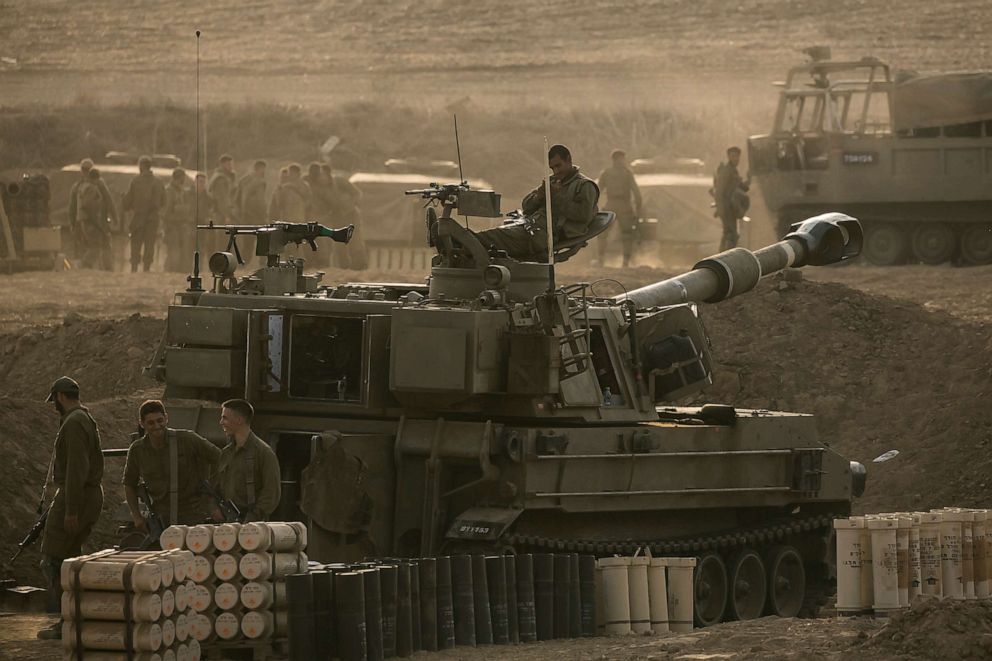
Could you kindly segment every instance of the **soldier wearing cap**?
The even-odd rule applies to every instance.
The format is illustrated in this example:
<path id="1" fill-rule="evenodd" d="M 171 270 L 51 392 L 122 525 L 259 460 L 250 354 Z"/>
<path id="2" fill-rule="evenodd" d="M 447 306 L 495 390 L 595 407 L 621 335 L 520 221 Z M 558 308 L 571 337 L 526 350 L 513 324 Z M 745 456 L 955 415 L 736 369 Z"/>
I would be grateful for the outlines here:
<path id="1" fill-rule="evenodd" d="M 164 404 L 159 400 L 147 400 L 138 407 L 139 423 L 145 434 L 129 445 L 123 478 L 126 500 L 136 529 L 148 533 L 147 522 L 139 509 L 137 488 L 140 481 L 145 482 L 156 512 L 166 525 L 195 525 L 203 522 L 210 513 L 209 505 L 202 493 L 201 485 L 215 470 L 221 449 L 192 431 L 168 427 L 168 417 Z"/>
<path id="2" fill-rule="evenodd" d="M 281 496 L 280 467 L 275 452 L 251 430 L 254 411 L 250 403 L 242 399 L 234 399 L 223 402 L 220 425 L 230 440 L 221 451 L 217 472 L 213 481 L 216 488 L 225 499 L 233 502 L 241 512 L 243 519 L 247 521 L 266 521 L 275 510 Z M 222 521 L 223 517 L 219 508 L 213 511 L 213 520 Z"/>
<path id="3" fill-rule="evenodd" d="M 138 159 L 139 174 L 133 178 L 124 199 L 124 210 L 133 212 L 130 225 L 131 271 L 136 272 L 139 263 L 143 263 L 143 270 L 148 272 L 155 258 L 155 246 L 158 236 L 160 213 L 165 204 L 165 187 L 153 174 L 151 157 L 143 156 Z"/>
<path id="4" fill-rule="evenodd" d="M 54 404 L 61 417 L 61 422 L 56 438 L 50 470 L 52 483 L 57 489 L 45 526 L 42 541 L 42 570 L 49 582 L 49 605 L 51 610 L 58 610 L 61 598 L 60 568 L 64 559 L 81 555 L 81 548 L 99 517 L 103 503 L 102 477 L 104 465 L 99 431 L 96 423 L 86 407 L 80 403 L 78 384 L 71 378 L 63 376 L 54 382 L 47 401 Z M 61 637 L 61 621 L 55 625 L 38 633 L 39 638 L 52 639 Z"/>

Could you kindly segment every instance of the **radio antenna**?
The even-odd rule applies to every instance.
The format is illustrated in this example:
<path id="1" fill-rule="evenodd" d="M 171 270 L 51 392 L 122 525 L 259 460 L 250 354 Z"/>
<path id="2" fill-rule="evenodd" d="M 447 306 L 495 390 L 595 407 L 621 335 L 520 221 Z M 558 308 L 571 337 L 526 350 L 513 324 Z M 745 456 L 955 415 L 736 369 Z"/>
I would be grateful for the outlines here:
<path id="1" fill-rule="evenodd" d="M 456 150 L 459 169 L 460 181 L 462 184 L 466 183 L 464 176 L 462 165 L 462 160 L 460 150 L 460 145 L 457 118 L 457 114 L 453 114 L 454 122 L 454 127 L 456 146 Z"/>
<path id="2" fill-rule="evenodd" d="M 200 263 L 199 234 L 197 230 L 197 224 L 199 220 L 199 206 L 200 196 L 196 186 L 196 173 L 194 179 L 194 216 L 193 221 L 194 243 L 193 272 L 187 279 L 189 284 L 187 291 L 202 291 L 202 280 L 200 276 Z M 198 173 L 200 165 L 200 121 L 199 117 L 200 109 L 200 42 L 201 30 L 195 30 L 196 50 L 195 75 L 195 167 L 194 172 Z"/>

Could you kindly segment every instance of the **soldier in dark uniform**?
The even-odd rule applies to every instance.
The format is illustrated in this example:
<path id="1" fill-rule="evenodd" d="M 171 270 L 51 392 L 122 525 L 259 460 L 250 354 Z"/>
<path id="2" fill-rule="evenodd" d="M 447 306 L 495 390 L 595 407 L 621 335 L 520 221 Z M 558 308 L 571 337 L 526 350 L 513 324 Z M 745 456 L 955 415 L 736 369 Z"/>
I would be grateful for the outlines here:
<path id="1" fill-rule="evenodd" d="M 161 211 L 165 203 L 165 186 L 152 174 L 152 162 L 150 157 L 144 155 L 138 159 L 139 174 L 133 178 L 124 199 L 124 210 L 133 212 L 130 225 L 131 271 L 136 272 L 139 263 L 143 263 L 143 270 L 148 272 L 154 259 Z"/>
<path id="2" fill-rule="evenodd" d="M 626 153 L 618 149 L 611 153 L 612 165 L 603 171 L 598 180 L 599 187 L 606 195 L 606 209 L 615 213 L 615 225 L 619 227 L 621 238 L 623 259 L 622 266 L 627 267 L 633 254 L 637 236 L 638 219 L 641 215 L 642 197 L 633 173 L 626 164 Z M 598 252 L 600 264 L 604 264 L 608 245 L 616 230 L 612 228 L 598 238 Z"/>
<path id="3" fill-rule="evenodd" d="M 587 232 L 598 211 L 597 205 L 600 192 L 596 183 L 581 173 L 578 167 L 573 165 L 570 151 L 563 145 L 554 145 L 548 152 L 549 167 L 554 173 L 551 178 L 552 224 L 555 241 L 580 237 Z M 546 261 L 547 250 L 545 185 L 543 180 L 540 185 L 523 198 L 522 210 L 531 222 L 526 225 L 511 225 L 482 231 L 476 234 L 484 246 L 505 251 L 510 258 L 540 261 Z"/>
<path id="4" fill-rule="evenodd" d="M 49 610 L 58 610 L 61 600 L 60 570 L 64 559 L 81 555 L 81 548 L 99 517 L 103 503 L 102 477 L 104 468 L 100 434 L 96 423 L 86 407 L 81 405 L 78 385 L 73 379 L 64 376 L 54 381 L 47 402 L 53 402 L 62 419 L 54 447 L 51 471 L 51 483 L 58 488 L 45 525 L 42 542 L 42 570 L 49 582 Z M 38 632 L 38 637 L 44 639 L 61 639 L 61 619 L 56 625 Z"/>
<path id="5" fill-rule="evenodd" d="M 750 185 L 750 175 L 746 180 L 742 179 L 738 171 L 738 167 L 742 153 L 739 147 L 734 146 L 727 149 L 727 162 L 720 164 L 714 176 L 713 190 L 716 206 L 715 215 L 720 218 L 723 226 L 723 234 L 720 246 L 721 251 L 736 247 L 739 239 L 738 222 L 744 215 L 747 209 L 748 200 L 746 195 Z"/>

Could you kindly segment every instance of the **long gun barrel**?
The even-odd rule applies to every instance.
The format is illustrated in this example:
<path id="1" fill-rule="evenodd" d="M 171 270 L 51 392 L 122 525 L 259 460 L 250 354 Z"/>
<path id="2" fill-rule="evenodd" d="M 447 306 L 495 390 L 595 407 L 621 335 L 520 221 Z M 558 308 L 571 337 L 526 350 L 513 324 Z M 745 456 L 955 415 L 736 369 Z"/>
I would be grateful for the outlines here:
<path id="1" fill-rule="evenodd" d="M 54 499 L 50 505 L 41 513 L 32 527 L 18 545 L 18 548 L 8 563 L 13 564 L 25 549 L 34 544 L 40 536 L 45 527 L 47 519 L 54 503 Z"/>
<path id="2" fill-rule="evenodd" d="M 734 248 L 700 261 L 689 272 L 613 297 L 617 301 L 630 300 L 640 309 L 690 302 L 715 303 L 749 291 L 755 287 L 761 278 L 790 267 L 833 264 L 856 256 L 860 253 L 863 240 L 863 233 L 859 220 L 840 213 L 829 213 L 811 218 L 791 226 L 791 232 L 779 242 L 752 252 L 743 248 Z"/>

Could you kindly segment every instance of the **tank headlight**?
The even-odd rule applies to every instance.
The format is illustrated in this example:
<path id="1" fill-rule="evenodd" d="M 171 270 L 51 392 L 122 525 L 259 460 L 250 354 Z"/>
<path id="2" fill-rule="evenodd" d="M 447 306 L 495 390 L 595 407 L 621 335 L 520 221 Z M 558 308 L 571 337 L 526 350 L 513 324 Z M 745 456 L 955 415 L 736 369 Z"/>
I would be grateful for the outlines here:
<path id="1" fill-rule="evenodd" d="M 236 269 L 237 263 L 235 256 L 231 253 L 227 252 L 215 252 L 210 256 L 208 264 L 210 271 L 215 277 L 222 278 L 232 277 Z"/>

